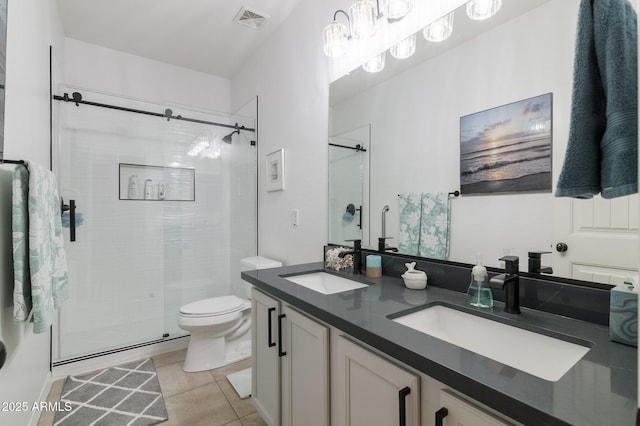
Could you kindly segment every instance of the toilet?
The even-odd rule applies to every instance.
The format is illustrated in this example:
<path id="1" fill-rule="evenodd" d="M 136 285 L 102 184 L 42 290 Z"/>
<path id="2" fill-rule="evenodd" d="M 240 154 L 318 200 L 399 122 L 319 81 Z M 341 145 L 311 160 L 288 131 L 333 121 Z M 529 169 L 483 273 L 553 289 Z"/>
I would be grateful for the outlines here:
<path id="1" fill-rule="evenodd" d="M 217 368 L 247 358 L 251 356 L 251 307 L 250 294 L 252 286 L 247 282 L 243 281 L 245 299 L 233 295 L 210 298 L 189 303 L 181 307 L 178 318 L 178 326 L 191 334 L 183 369 L 186 372 L 197 372 Z M 241 267 L 243 271 L 278 267 L 282 266 L 281 262 L 258 256 L 241 259 Z"/>

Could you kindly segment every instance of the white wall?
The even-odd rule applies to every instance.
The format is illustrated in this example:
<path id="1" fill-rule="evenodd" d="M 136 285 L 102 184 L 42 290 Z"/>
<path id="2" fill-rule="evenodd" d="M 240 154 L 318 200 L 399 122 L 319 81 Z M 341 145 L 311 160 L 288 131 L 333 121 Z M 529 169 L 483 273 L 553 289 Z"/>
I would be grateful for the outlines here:
<path id="1" fill-rule="evenodd" d="M 256 95 L 259 99 L 258 180 L 259 225 L 258 230 L 259 254 L 279 260 L 288 264 L 322 260 L 322 245 L 327 242 L 328 142 L 328 113 L 329 59 L 323 54 L 321 30 L 330 22 L 334 11 L 342 6 L 339 1 L 305 1 L 300 3 L 281 27 L 232 80 L 232 109 Z M 285 190 L 281 192 L 265 192 L 265 155 L 281 148 L 285 148 Z M 290 223 L 291 209 L 299 209 L 300 225 L 294 229 Z"/>
<path id="2" fill-rule="evenodd" d="M 125 97 L 173 105 L 204 109 L 211 111 L 230 113 L 230 81 L 223 78 L 141 57 L 73 39 L 66 38 L 64 80 L 66 84 L 73 86 Z"/>
<path id="3" fill-rule="evenodd" d="M 49 46 L 54 45 L 60 53 L 65 48 L 60 19 L 54 2 L 38 0 L 9 1 L 8 14 L 8 29 L 4 156 L 9 159 L 27 159 L 49 167 Z M 33 334 L 31 324 L 14 324 L 12 317 L 12 264 L 10 255 L 11 237 L 6 201 L 10 171 L 8 166 L 1 166 L 3 184 L 0 188 L 0 218 L 0 337 L 8 347 L 8 360 L 0 372 L 0 401 L 23 401 L 31 403 L 45 400 L 50 383 L 49 362 L 49 347 L 50 333 Z M 29 410 L 25 412 L 0 412 L 0 423 L 4 425 L 16 425 L 35 424 L 40 413 Z"/>

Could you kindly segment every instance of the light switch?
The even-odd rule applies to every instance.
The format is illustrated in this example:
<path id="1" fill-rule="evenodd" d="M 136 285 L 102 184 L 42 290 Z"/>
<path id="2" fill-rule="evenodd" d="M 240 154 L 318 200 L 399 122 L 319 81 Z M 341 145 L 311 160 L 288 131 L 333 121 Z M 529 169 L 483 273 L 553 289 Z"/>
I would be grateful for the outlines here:
<path id="1" fill-rule="evenodd" d="M 297 228 L 299 225 L 299 209 L 293 209 L 291 212 L 291 225 L 293 228 Z"/>

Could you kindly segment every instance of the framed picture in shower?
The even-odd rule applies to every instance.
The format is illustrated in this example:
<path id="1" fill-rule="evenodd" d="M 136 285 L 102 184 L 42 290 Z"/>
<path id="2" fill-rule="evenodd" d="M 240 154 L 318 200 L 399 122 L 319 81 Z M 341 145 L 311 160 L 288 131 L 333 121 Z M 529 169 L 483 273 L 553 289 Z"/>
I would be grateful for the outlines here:
<path id="1" fill-rule="evenodd" d="M 266 189 L 268 192 L 284 190 L 284 149 L 280 149 L 271 153 L 266 156 Z"/>
<path id="2" fill-rule="evenodd" d="M 487 194 L 533 192 L 550 192 L 552 185 L 551 169 L 552 137 L 552 94 L 548 93 L 465 116 L 460 118 L 460 186 L 462 194 Z"/>

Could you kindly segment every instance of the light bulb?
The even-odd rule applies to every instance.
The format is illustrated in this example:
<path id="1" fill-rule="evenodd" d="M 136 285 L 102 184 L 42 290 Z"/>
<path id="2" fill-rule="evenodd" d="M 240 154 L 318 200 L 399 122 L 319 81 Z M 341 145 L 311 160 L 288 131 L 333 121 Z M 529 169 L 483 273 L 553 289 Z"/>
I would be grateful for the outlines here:
<path id="1" fill-rule="evenodd" d="M 375 73 L 383 70 L 385 65 L 386 51 L 385 51 L 368 61 L 363 64 L 362 68 L 366 71 L 371 73 Z"/>
<path id="2" fill-rule="evenodd" d="M 438 19 L 424 28 L 423 33 L 424 38 L 428 41 L 435 42 L 441 42 L 445 40 L 452 34 L 453 30 L 454 12 L 452 12 L 447 15 Z"/>
<path id="3" fill-rule="evenodd" d="M 397 44 L 390 48 L 389 53 L 394 57 L 400 59 L 408 58 L 414 54 L 416 49 L 416 34 L 414 34 L 409 37 L 401 41 Z"/>
<path id="4" fill-rule="evenodd" d="M 360 39 L 366 39 L 371 37 L 375 32 L 376 17 L 375 4 L 370 0 L 358 0 L 350 7 L 351 17 L 351 33 L 353 38 Z"/>
<path id="5" fill-rule="evenodd" d="M 502 4 L 502 0 L 472 0 L 467 3 L 466 9 L 467 13 L 470 19 L 479 20 L 484 20 L 489 18 L 496 14 L 500 9 Z"/>
<path id="6" fill-rule="evenodd" d="M 384 6 L 384 14 L 388 20 L 392 21 L 401 19 L 405 16 L 411 11 L 413 4 L 413 0 L 386 0 Z"/>
<path id="7" fill-rule="evenodd" d="M 324 51 L 327 56 L 332 57 L 338 57 L 344 55 L 347 51 L 347 45 L 348 41 L 347 30 L 343 24 L 334 21 L 326 27 L 323 32 Z"/>

